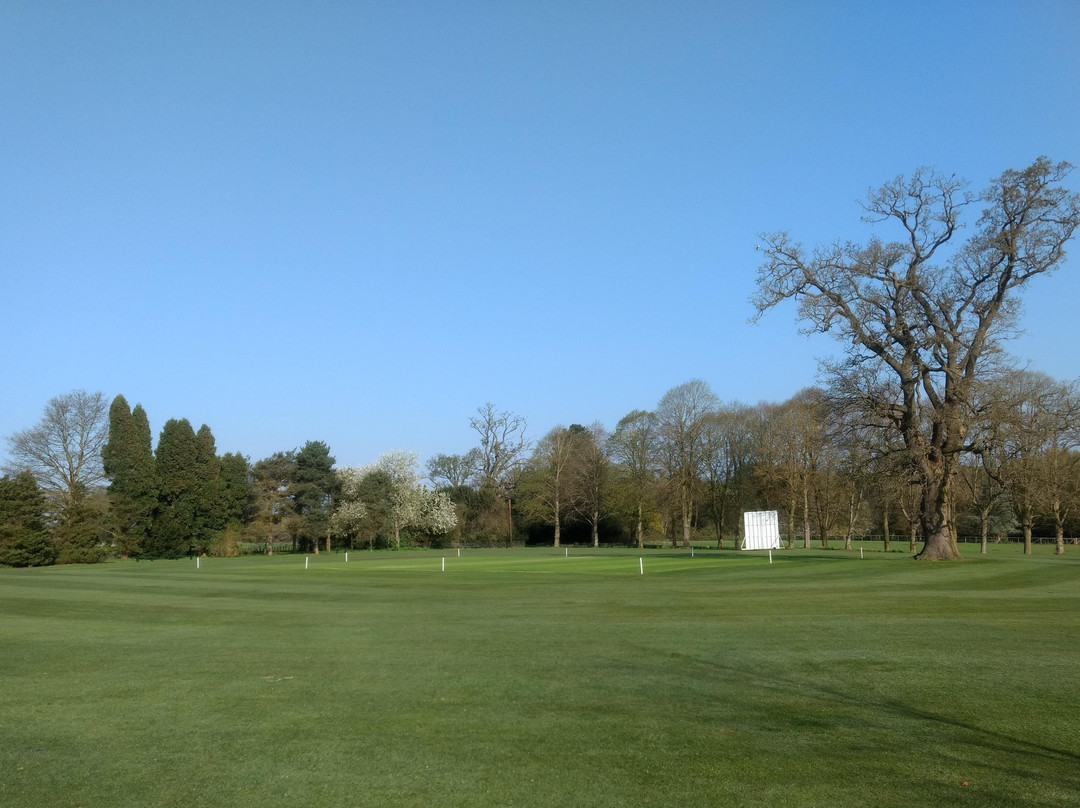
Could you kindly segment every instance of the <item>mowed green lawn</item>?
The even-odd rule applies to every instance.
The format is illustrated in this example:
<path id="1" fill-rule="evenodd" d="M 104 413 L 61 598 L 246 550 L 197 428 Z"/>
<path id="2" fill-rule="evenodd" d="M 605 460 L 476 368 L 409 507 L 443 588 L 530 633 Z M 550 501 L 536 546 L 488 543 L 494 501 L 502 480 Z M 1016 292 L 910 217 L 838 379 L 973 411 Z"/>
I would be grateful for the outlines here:
<path id="1" fill-rule="evenodd" d="M 1080 806 L 1080 553 L 1054 559 L 1048 547 L 1025 559 L 1014 545 L 964 563 L 923 564 L 868 548 L 867 554 L 804 550 L 764 553 L 653 551 L 524 550 L 370 553 L 300 556 L 143 562 L 29 570 L 0 569 L 0 806 L 688 806 L 711 805 L 842 806 Z"/>

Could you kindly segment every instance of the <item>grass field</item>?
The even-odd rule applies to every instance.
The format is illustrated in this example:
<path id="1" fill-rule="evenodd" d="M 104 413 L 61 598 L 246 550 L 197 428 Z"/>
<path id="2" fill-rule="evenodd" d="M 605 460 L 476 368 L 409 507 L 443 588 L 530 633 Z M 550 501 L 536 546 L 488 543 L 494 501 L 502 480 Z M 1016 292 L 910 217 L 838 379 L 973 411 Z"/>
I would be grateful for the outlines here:
<path id="1" fill-rule="evenodd" d="M 595 551 L 523 550 L 369 553 L 298 556 L 141 562 L 26 570 L 0 569 L 0 806 L 742 806 L 1080 806 L 1080 553 L 1055 559 L 1049 547 L 1026 559 L 1015 546 L 991 549 L 991 557 L 961 563 L 923 564 L 867 546 L 867 553 L 799 550 L 764 553 Z"/>

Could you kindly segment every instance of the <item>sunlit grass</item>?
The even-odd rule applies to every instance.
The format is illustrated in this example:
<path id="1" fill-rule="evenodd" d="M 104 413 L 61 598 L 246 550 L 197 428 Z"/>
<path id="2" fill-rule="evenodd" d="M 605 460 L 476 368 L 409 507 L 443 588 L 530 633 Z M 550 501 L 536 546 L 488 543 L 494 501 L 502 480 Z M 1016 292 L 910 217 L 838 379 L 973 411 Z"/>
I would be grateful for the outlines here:
<path id="1" fill-rule="evenodd" d="M 381 552 L 301 556 L 144 562 L 0 572 L 0 804 L 21 806 L 274 805 L 1080 805 L 1080 698 L 1075 677 L 1080 655 L 1080 562 L 1072 556 L 1023 558 L 1014 545 L 962 564 L 921 564 L 868 546 L 854 550 L 753 552 L 542 549 Z"/>

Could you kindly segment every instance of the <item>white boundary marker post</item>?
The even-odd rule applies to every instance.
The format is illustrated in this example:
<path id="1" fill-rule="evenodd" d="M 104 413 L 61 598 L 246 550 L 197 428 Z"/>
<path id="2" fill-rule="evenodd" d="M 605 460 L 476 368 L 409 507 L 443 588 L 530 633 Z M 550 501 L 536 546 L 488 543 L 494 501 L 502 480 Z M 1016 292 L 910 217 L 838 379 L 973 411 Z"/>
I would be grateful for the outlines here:
<path id="1" fill-rule="evenodd" d="M 568 557 L 568 548 L 565 548 L 565 557 Z"/>
<path id="2" fill-rule="evenodd" d="M 443 557 L 442 560 L 442 570 L 440 571 L 445 571 L 445 557 Z"/>
<path id="3" fill-rule="evenodd" d="M 772 550 L 770 547 L 769 552 L 769 563 L 772 564 Z"/>
<path id="4" fill-rule="evenodd" d="M 346 552 L 345 555 L 345 563 L 348 563 L 348 552 Z"/>
<path id="5" fill-rule="evenodd" d="M 305 570 L 309 568 L 308 567 L 309 557 L 305 557 Z"/>
<path id="6" fill-rule="evenodd" d="M 457 549 L 457 556 L 460 557 L 461 551 L 460 547 L 458 548 Z"/>
<path id="7" fill-rule="evenodd" d="M 643 558 L 639 557 L 639 564 L 640 574 L 644 575 L 643 574 Z"/>
<path id="8" fill-rule="evenodd" d="M 197 555 L 196 562 L 197 560 L 197 569 L 201 568 L 200 567 L 200 559 Z"/>
<path id="9" fill-rule="evenodd" d="M 864 548 L 860 547 L 860 559 L 863 559 L 864 557 L 863 553 L 863 549 Z"/>

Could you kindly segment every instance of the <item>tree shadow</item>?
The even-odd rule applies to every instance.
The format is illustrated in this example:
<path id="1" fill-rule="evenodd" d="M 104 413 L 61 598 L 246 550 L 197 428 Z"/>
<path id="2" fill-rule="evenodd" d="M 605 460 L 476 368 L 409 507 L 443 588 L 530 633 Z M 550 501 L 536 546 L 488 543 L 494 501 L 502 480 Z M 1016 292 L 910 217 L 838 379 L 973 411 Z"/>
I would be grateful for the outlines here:
<path id="1" fill-rule="evenodd" d="M 1080 795 L 1080 748 L 1064 748 L 984 726 L 967 719 L 917 705 L 899 698 L 870 694 L 860 690 L 857 694 L 822 682 L 788 675 L 763 665 L 753 667 L 704 659 L 687 654 L 674 654 L 677 658 L 711 672 L 707 678 L 718 676 L 747 684 L 746 704 L 754 711 L 768 710 L 763 717 L 774 720 L 781 729 L 796 726 L 804 730 L 815 727 L 822 730 L 847 728 L 854 731 L 895 733 L 899 731 L 893 723 L 876 715 L 887 714 L 930 727 L 937 727 L 949 734 L 934 748 L 941 755 L 943 746 L 960 771 L 977 766 L 991 768 L 1021 783 L 1036 779 L 1067 794 Z M 829 705 L 838 712 L 831 717 L 822 717 L 819 710 L 803 717 L 794 715 L 782 706 L 793 697 L 806 700 L 806 704 Z M 973 759 L 962 755 L 962 745 L 977 747 L 987 752 Z M 755 689 L 785 694 L 786 699 L 762 698 L 752 693 Z M 1000 795 L 1002 799 L 1018 804 L 1016 798 Z M 1024 760 L 1032 761 L 1030 768 L 1023 765 Z M 891 747 L 887 752 L 899 751 Z"/>

